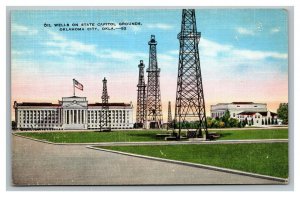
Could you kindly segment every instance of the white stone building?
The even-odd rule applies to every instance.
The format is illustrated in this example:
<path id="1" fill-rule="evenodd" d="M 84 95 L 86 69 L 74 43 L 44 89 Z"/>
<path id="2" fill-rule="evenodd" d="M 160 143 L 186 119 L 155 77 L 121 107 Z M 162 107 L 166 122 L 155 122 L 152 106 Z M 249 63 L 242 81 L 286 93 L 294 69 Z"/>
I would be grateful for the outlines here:
<path id="1" fill-rule="evenodd" d="M 243 121 L 246 119 L 249 125 L 259 126 L 264 125 L 269 125 L 274 124 L 278 122 L 277 118 L 277 114 L 272 112 L 268 111 L 266 103 L 243 102 L 242 102 L 234 102 L 230 103 L 220 103 L 215 105 L 211 105 L 211 117 L 213 118 L 217 118 L 217 117 L 221 118 L 225 113 L 228 110 L 230 113 L 231 118 L 235 118 L 239 120 L 239 121 Z"/>
<path id="2" fill-rule="evenodd" d="M 100 122 L 102 107 L 102 103 L 97 103 L 89 104 L 85 97 L 71 96 L 73 97 L 63 97 L 61 101 L 57 104 L 47 103 L 40 103 L 24 102 L 22 103 L 14 102 L 15 116 L 15 120 L 17 129 L 26 130 L 34 129 L 35 130 L 83 130 L 91 129 L 95 130 L 100 129 Z M 133 128 L 133 108 L 132 104 L 120 103 L 109 103 L 108 120 L 111 129 L 129 129 Z"/>
<path id="3" fill-rule="evenodd" d="M 265 112 L 248 112 L 244 111 L 246 112 L 242 112 L 238 114 L 237 115 L 237 119 L 238 117 L 239 121 L 246 121 L 248 125 L 258 126 L 267 125 L 273 125 L 278 124 L 277 115 L 278 114 L 269 111 Z"/>

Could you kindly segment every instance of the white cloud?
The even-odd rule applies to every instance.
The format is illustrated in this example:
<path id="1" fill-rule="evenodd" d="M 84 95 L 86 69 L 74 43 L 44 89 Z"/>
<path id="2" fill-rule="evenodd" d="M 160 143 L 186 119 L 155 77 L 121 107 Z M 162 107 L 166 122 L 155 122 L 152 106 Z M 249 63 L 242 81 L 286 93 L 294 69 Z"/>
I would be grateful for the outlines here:
<path id="1" fill-rule="evenodd" d="M 266 51 L 262 51 L 246 50 L 233 50 L 232 53 L 233 55 L 244 59 L 253 60 L 260 60 L 268 58 L 283 59 L 287 59 L 288 57 L 289 56 L 285 53 L 282 53 Z"/>
<path id="2" fill-rule="evenodd" d="M 249 35 L 254 36 L 255 34 L 255 32 L 253 30 L 244 28 L 243 27 L 240 27 L 236 28 L 236 30 L 239 34 L 244 35 Z"/>
<path id="3" fill-rule="evenodd" d="M 37 31 L 36 29 L 21 25 L 20 25 L 13 23 L 11 27 L 11 31 L 14 33 L 15 33 L 19 35 L 36 35 L 38 33 L 38 29 Z"/>
<path id="4" fill-rule="evenodd" d="M 96 45 L 82 43 L 82 42 L 71 40 L 55 32 L 50 31 L 49 34 L 51 37 L 50 41 L 43 43 L 45 45 L 50 48 L 44 52 L 49 55 L 61 56 L 66 55 L 76 55 L 84 53 L 87 53 L 92 55 L 96 55 L 97 51 L 96 49 Z"/>
<path id="5" fill-rule="evenodd" d="M 280 32 L 280 28 L 278 27 L 274 27 L 276 28 L 272 28 L 271 31 L 270 29 L 271 33 L 276 33 Z"/>
<path id="6" fill-rule="evenodd" d="M 18 56 L 24 55 L 28 55 L 33 53 L 31 50 L 27 51 L 12 50 L 11 49 L 11 54 L 13 57 Z"/>
<path id="7" fill-rule="evenodd" d="M 174 55 L 178 55 L 179 54 L 179 50 L 170 50 L 169 52 L 168 50 L 168 54 Z"/>
<path id="8" fill-rule="evenodd" d="M 103 61 L 109 60 L 110 61 L 137 61 L 137 62 L 141 59 L 146 59 L 149 55 L 146 53 L 121 51 L 104 48 L 98 49 L 100 48 L 95 45 L 91 44 L 87 44 L 77 41 L 69 39 L 55 32 L 48 32 L 51 37 L 50 41 L 44 43 L 42 43 L 48 47 L 48 48 L 49 49 L 44 52 L 48 55 L 59 56 L 64 56 L 65 59 L 69 56 L 75 57 L 77 55 L 84 53 L 88 54 L 100 59 Z"/>
<path id="9" fill-rule="evenodd" d="M 253 50 L 238 48 L 228 44 L 222 44 L 212 41 L 206 39 L 202 39 L 200 42 L 200 53 L 203 57 L 207 58 L 214 57 L 221 57 L 225 58 L 228 57 L 237 59 L 242 60 L 262 60 L 268 58 L 283 59 L 287 59 L 289 54 L 270 51 L 267 51 Z"/>
<path id="10" fill-rule="evenodd" d="M 156 23 L 154 24 L 147 24 L 146 27 L 150 29 L 155 29 L 153 28 L 157 29 L 168 30 L 174 28 L 172 25 L 161 23 Z"/>
<path id="11" fill-rule="evenodd" d="M 59 34 L 55 32 L 52 31 L 48 31 L 48 34 L 50 34 L 52 38 L 52 40 L 59 41 L 66 41 L 67 39 Z"/>
<path id="12" fill-rule="evenodd" d="M 200 53 L 201 53 L 206 57 L 216 57 L 222 53 L 224 53 L 228 54 L 234 47 L 231 45 L 226 44 L 222 44 L 212 41 L 208 40 L 203 38 L 203 39 L 200 40 Z"/>
<path id="13" fill-rule="evenodd" d="M 140 27 L 142 26 L 131 26 L 127 28 L 131 29 L 134 33 L 140 32 L 138 31 L 141 31 L 142 28 Z"/>

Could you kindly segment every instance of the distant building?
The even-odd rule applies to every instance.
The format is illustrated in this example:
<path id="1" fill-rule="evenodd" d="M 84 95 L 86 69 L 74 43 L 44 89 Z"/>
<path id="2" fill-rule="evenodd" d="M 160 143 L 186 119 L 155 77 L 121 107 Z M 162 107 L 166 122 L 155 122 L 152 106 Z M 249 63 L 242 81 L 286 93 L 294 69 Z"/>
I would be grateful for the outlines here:
<path id="1" fill-rule="evenodd" d="M 258 126 L 265 125 L 278 124 L 277 115 L 278 114 L 268 111 L 266 103 L 243 102 L 233 102 L 231 103 L 220 103 L 215 105 L 211 105 L 211 118 L 215 118 L 219 117 L 220 119 L 224 115 L 227 110 L 230 112 L 230 117 L 238 119 L 240 121 L 247 121 L 249 126 L 250 125 Z"/>
<path id="2" fill-rule="evenodd" d="M 22 103 L 14 102 L 15 116 L 15 121 L 17 125 L 17 129 L 24 130 L 75 130 L 100 129 L 100 119 L 103 103 L 97 103 L 89 104 L 85 97 L 71 96 L 73 97 L 63 97 L 61 101 L 57 104 L 47 103 L 23 102 Z M 109 103 L 109 121 L 111 129 L 129 129 L 133 128 L 133 108 L 132 104 L 120 103 Z"/>
<path id="3" fill-rule="evenodd" d="M 278 125 L 277 114 L 269 111 L 265 112 L 246 112 L 246 111 L 238 114 L 237 117 L 239 120 L 240 121 L 247 121 L 247 124 L 250 125 L 258 126 L 265 125 Z"/>

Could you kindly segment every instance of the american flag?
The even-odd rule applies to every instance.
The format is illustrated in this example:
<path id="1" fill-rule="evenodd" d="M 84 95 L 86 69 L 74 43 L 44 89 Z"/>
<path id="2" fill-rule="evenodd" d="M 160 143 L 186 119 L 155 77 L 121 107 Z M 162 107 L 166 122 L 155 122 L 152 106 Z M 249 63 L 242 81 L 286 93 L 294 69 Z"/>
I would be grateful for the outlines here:
<path id="1" fill-rule="evenodd" d="M 80 83 L 75 79 L 73 79 L 74 86 L 79 89 L 83 91 L 83 85 Z"/>

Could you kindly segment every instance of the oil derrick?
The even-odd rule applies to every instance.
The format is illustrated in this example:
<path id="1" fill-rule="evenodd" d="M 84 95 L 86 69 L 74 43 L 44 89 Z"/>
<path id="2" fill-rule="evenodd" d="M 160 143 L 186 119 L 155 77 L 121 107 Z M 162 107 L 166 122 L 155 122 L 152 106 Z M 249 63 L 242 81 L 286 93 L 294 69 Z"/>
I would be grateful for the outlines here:
<path id="1" fill-rule="evenodd" d="M 172 122 L 171 105 L 171 103 L 169 100 L 168 105 L 168 117 L 167 130 L 170 128 L 171 128 Z"/>
<path id="2" fill-rule="evenodd" d="M 175 116 L 174 133 L 178 131 L 177 138 L 180 139 L 180 134 L 182 129 L 188 129 L 187 137 L 203 137 L 203 132 L 208 136 L 206 114 L 201 72 L 199 55 L 198 46 L 200 40 L 201 34 L 200 32 L 197 32 L 196 22 L 195 11 L 194 9 L 183 9 L 182 14 L 181 31 L 177 37 L 180 43 L 180 47 L 178 71 L 177 86 L 175 110 Z"/>
<path id="3" fill-rule="evenodd" d="M 139 69 L 139 76 L 138 83 L 137 88 L 138 86 L 137 95 L 137 104 L 136 119 L 136 123 L 138 128 L 144 127 L 143 126 L 145 121 L 146 115 L 146 86 L 144 78 L 144 69 L 145 65 L 143 64 L 143 60 L 140 60 L 140 64 L 138 65 Z"/>
<path id="4" fill-rule="evenodd" d="M 107 81 L 105 77 L 102 81 L 103 83 L 102 99 L 102 111 L 100 120 L 100 131 L 109 131 L 111 130 L 110 125 L 109 108 L 108 100 L 109 98 L 107 90 Z"/>
<path id="5" fill-rule="evenodd" d="M 156 47 L 157 43 L 154 35 L 151 35 L 151 38 L 149 42 L 148 41 L 149 47 L 149 66 L 147 70 L 148 75 L 147 92 L 147 128 L 159 128 L 161 127 L 162 119 L 162 107 L 161 103 L 160 84 L 160 70 L 158 67 L 157 62 L 157 58 Z"/>

